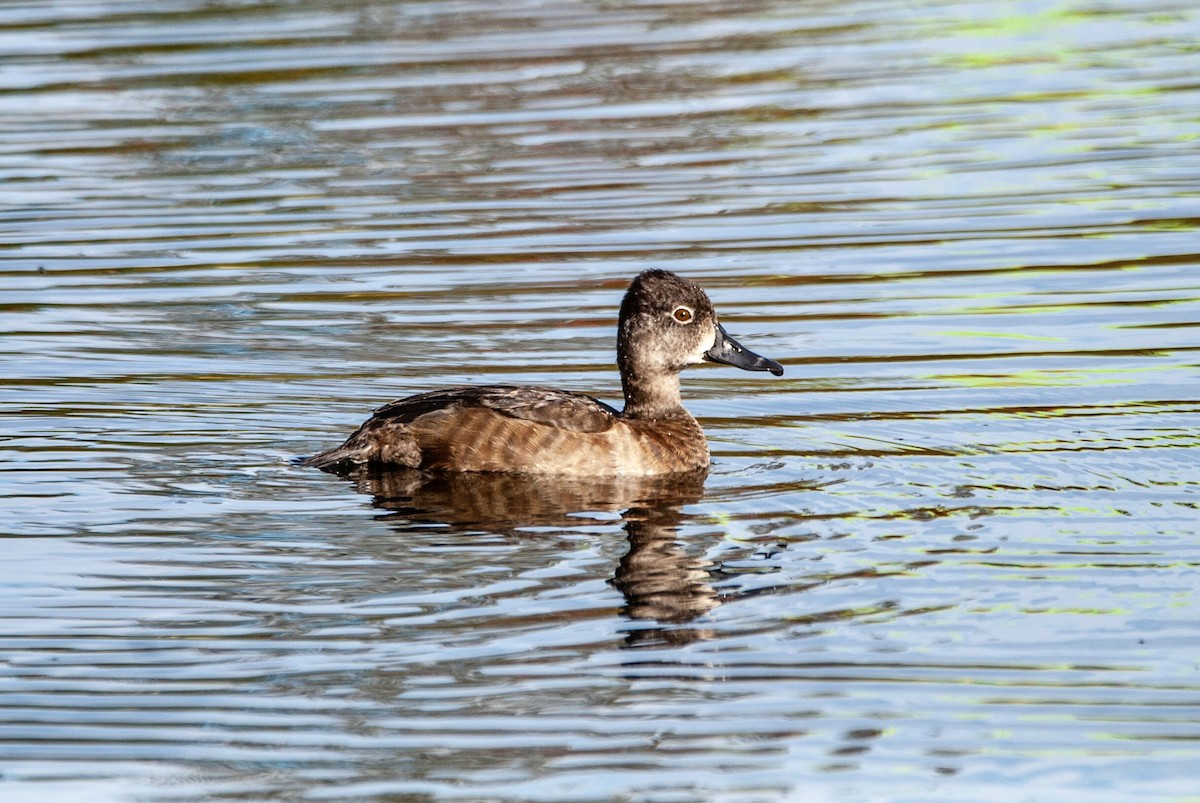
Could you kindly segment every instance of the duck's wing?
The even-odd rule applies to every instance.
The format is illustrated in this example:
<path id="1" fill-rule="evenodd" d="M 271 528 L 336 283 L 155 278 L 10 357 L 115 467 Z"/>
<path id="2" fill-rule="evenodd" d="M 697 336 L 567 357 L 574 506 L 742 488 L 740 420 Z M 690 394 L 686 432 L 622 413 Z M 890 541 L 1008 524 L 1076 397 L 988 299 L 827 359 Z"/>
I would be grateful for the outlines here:
<path id="1" fill-rule="evenodd" d="M 377 409 L 373 417 L 399 424 L 410 423 L 427 414 L 436 413 L 443 415 L 462 410 L 483 408 L 508 418 L 539 424 L 567 431 L 593 433 L 606 431 L 614 425 L 618 414 L 614 408 L 587 395 L 539 387 L 493 385 L 491 386 L 459 387 L 420 394 L 392 402 Z"/>

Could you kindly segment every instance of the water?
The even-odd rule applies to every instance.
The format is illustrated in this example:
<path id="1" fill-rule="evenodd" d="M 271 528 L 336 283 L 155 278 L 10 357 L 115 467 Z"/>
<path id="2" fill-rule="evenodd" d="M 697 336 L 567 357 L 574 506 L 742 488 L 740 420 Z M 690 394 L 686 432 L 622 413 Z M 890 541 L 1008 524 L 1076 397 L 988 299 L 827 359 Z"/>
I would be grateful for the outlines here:
<path id="1" fill-rule="evenodd" d="M 1200 543 L 1196 353 L 1200 345 L 1200 149 L 1197 145 L 1200 14 L 1186 2 L 560 3 L 155 2 L 0 5 L 0 475 L 5 553 L 0 584 L 0 792 L 9 800 L 417 799 L 910 800 L 1190 800 L 1200 788 Z M 530 382 L 619 399 L 612 352 L 616 307 L 628 279 L 644 267 L 669 267 L 705 285 L 734 337 L 788 367 L 782 379 L 708 366 L 687 374 L 684 398 L 709 433 L 715 464 L 703 486 L 489 479 L 420 485 L 403 478 L 357 483 L 293 466 L 291 459 L 337 443 L 376 405 L 410 393 L 465 382 Z"/>

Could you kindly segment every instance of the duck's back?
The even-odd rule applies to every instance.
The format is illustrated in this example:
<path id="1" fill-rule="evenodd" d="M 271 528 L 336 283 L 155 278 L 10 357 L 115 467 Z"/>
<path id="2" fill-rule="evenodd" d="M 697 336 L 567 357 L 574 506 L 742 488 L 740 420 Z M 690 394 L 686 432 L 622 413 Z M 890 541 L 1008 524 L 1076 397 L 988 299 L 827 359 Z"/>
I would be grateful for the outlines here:
<path id="1" fill-rule="evenodd" d="M 619 414 L 615 409 L 588 395 L 540 387 L 501 385 L 450 388 L 416 395 L 392 402 L 375 410 L 373 418 L 393 420 L 397 423 L 409 424 L 426 415 L 433 413 L 444 415 L 476 408 L 489 411 L 506 418 L 540 424 L 575 432 L 601 432 L 610 428 Z"/>
<path id="2" fill-rule="evenodd" d="M 308 459 L 306 463 L 321 468 L 370 463 L 449 471 L 487 471 L 585 475 L 658 474 L 691 470 L 708 464 L 707 446 L 696 422 L 689 416 L 655 422 L 632 422 L 622 419 L 615 409 L 587 395 L 543 388 L 499 385 L 455 388 L 416 395 L 382 406 L 341 446 Z"/>

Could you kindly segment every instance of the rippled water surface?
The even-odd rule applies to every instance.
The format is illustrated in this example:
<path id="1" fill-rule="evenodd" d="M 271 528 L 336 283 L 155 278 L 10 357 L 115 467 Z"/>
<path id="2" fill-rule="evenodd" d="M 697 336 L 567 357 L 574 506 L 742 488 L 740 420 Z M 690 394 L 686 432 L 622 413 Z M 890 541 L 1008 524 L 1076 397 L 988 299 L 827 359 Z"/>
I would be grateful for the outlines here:
<path id="1" fill-rule="evenodd" d="M 875 2 L 239 2 L 0 3 L 0 528 L 0 797 L 10 800 L 394 799 L 926 801 L 1193 800 L 1200 789 L 1200 386 L 1200 13 L 1192 2 Z M 707 287 L 732 334 L 787 366 L 783 379 L 708 365 L 685 376 L 685 399 L 708 432 L 715 463 L 705 482 L 597 483 L 504 478 L 333 477 L 291 462 L 340 441 L 374 406 L 410 393 L 458 383 L 544 383 L 620 402 L 613 352 L 616 309 L 629 278 L 648 266 L 677 270 Z"/>

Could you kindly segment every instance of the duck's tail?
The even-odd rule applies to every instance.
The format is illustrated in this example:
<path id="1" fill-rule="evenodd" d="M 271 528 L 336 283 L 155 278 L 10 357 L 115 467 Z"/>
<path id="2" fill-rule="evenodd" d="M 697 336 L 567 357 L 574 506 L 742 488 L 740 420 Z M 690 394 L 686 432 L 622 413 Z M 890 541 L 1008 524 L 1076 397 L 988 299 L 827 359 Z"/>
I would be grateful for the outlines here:
<path id="1" fill-rule="evenodd" d="M 302 465 L 336 473 L 354 469 L 359 466 L 371 464 L 413 468 L 419 468 L 422 461 L 421 450 L 412 436 L 404 427 L 388 426 L 386 420 L 376 416 L 369 420 L 339 446 L 298 461 Z"/>
<path id="2" fill-rule="evenodd" d="M 367 461 L 361 458 L 359 449 L 351 448 L 348 443 L 308 457 L 301 458 L 296 461 L 298 465 L 315 468 L 326 471 L 335 471 L 340 468 L 347 468 Z"/>

